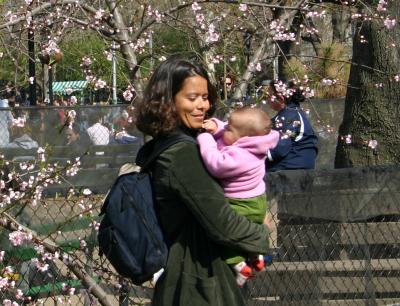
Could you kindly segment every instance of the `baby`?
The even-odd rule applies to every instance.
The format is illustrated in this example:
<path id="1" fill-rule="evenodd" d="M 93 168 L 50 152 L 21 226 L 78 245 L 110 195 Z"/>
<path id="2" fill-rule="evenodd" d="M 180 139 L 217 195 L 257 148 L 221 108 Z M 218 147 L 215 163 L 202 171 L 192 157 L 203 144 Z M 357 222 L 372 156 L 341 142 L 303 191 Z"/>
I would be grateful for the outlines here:
<path id="1" fill-rule="evenodd" d="M 265 159 L 268 150 L 273 148 L 277 145 L 279 138 L 279 133 L 271 129 L 271 119 L 265 112 L 257 108 L 243 107 L 232 112 L 227 124 L 215 118 L 204 121 L 203 128 L 207 131 L 200 134 L 197 138 L 200 147 L 200 151 L 206 167 L 212 176 L 218 179 L 224 190 L 224 193 L 233 209 L 250 220 L 259 224 L 263 223 L 267 210 L 266 188 L 264 180 L 265 170 Z M 253 255 L 246 261 L 247 254 L 238 254 L 236 250 L 225 249 L 224 254 L 224 259 L 230 265 L 236 273 L 236 279 L 239 286 L 243 286 L 247 279 L 255 274 L 253 270 L 259 271 L 264 268 L 263 255 Z"/>

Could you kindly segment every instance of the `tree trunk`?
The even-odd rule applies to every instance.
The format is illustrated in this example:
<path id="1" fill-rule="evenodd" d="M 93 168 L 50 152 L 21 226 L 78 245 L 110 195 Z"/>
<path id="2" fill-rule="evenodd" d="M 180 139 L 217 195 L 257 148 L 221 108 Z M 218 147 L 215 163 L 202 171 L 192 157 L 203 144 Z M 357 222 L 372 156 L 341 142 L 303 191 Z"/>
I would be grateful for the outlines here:
<path id="1" fill-rule="evenodd" d="M 138 63 L 137 56 L 132 46 L 128 43 L 131 39 L 128 29 L 121 14 L 116 1 L 108 0 L 106 2 L 109 8 L 112 13 L 114 20 L 114 29 L 116 33 L 115 36 L 117 41 L 121 46 L 120 50 L 125 62 L 125 64 L 128 69 L 130 73 L 130 78 L 133 83 L 135 87 L 136 93 L 140 96 L 142 95 L 144 88 L 143 80 L 141 79 L 141 75 L 140 71 L 137 66 Z"/>
<path id="2" fill-rule="evenodd" d="M 384 28 L 382 21 L 378 22 L 364 22 L 359 25 L 359 30 L 353 41 L 353 64 L 350 71 L 349 84 L 345 104 L 345 110 L 342 123 L 339 130 L 339 137 L 336 150 L 335 167 L 340 168 L 367 165 L 383 165 L 400 163 L 400 135 L 398 131 L 400 110 L 400 106 L 398 102 L 400 94 L 400 82 L 396 82 L 394 76 L 399 72 L 400 60 L 399 50 L 400 40 L 400 31 L 398 26 L 390 30 Z M 400 1 L 391 1 L 388 7 L 388 14 L 397 20 L 400 16 Z M 368 146 L 370 140 L 377 140 L 378 146 L 374 149 Z M 351 135 L 352 143 L 348 145 L 342 137 L 346 135 Z M 363 44 L 360 39 L 361 34 L 367 42 Z M 397 46 L 391 46 L 392 42 Z"/>

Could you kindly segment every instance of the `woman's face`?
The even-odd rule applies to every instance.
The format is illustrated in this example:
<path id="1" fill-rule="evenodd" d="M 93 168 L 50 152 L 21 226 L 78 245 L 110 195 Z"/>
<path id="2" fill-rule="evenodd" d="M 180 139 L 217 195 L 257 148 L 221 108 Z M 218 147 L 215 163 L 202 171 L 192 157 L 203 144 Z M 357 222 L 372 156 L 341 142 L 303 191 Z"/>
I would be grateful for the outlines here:
<path id="1" fill-rule="evenodd" d="M 200 76 L 196 75 L 191 77 L 186 78 L 180 91 L 175 95 L 174 100 L 177 112 L 181 122 L 187 127 L 191 129 L 198 129 L 202 128 L 202 125 L 205 118 L 206 114 L 210 107 L 210 103 L 208 99 L 208 87 L 207 80 Z"/>

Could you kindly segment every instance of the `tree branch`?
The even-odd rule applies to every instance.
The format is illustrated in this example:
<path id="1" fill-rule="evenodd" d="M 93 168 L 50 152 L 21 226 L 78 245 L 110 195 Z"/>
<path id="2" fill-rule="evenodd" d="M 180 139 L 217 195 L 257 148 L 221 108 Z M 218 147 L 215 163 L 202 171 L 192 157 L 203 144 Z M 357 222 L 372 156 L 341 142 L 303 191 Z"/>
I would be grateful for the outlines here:
<path id="1" fill-rule="evenodd" d="M 64 263 L 74 274 L 77 278 L 81 280 L 90 293 L 91 293 L 97 298 L 101 305 L 106 306 L 112 306 L 112 302 L 107 299 L 107 294 L 93 279 L 77 262 L 72 260 L 68 253 L 63 253 Z M 14 231 L 21 230 L 32 235 L 34 241 L 39 242 L 48 252 L 55 253 L 56 251 L 60 251 L 56 243 L 50 238 L 46 238 L 43 240 L 40 239 L 37 233 L 26 227 L 21 224 L 10 215 L 8 213 L 2 212 L 0 220 L 0 226 L 1 226 L 10 231 Z"/>

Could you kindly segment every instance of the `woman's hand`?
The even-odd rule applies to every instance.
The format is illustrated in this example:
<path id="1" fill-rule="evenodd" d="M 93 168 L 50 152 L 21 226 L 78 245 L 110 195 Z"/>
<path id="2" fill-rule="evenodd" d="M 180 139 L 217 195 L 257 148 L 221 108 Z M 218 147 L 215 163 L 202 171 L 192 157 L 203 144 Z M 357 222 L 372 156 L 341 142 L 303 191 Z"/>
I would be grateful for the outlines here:
<path id="1" fill-rule="evenodd" d="M 275 229 L 274 228 L 272 221 L 272 217 L 270 213 L 267 213 L 264 219 L 263 224 L 267 227 L 270 232 L 271 232 Z"/>
<path id="2" fill-rule="evenodd" d="M 202 128 L 205 129 L 206 132 L 213 134 L 216 132 L 217 128 L 217 123 L 214 121 L 210 119 L 206 120 L 205 119 L 202 125 Z"/>

